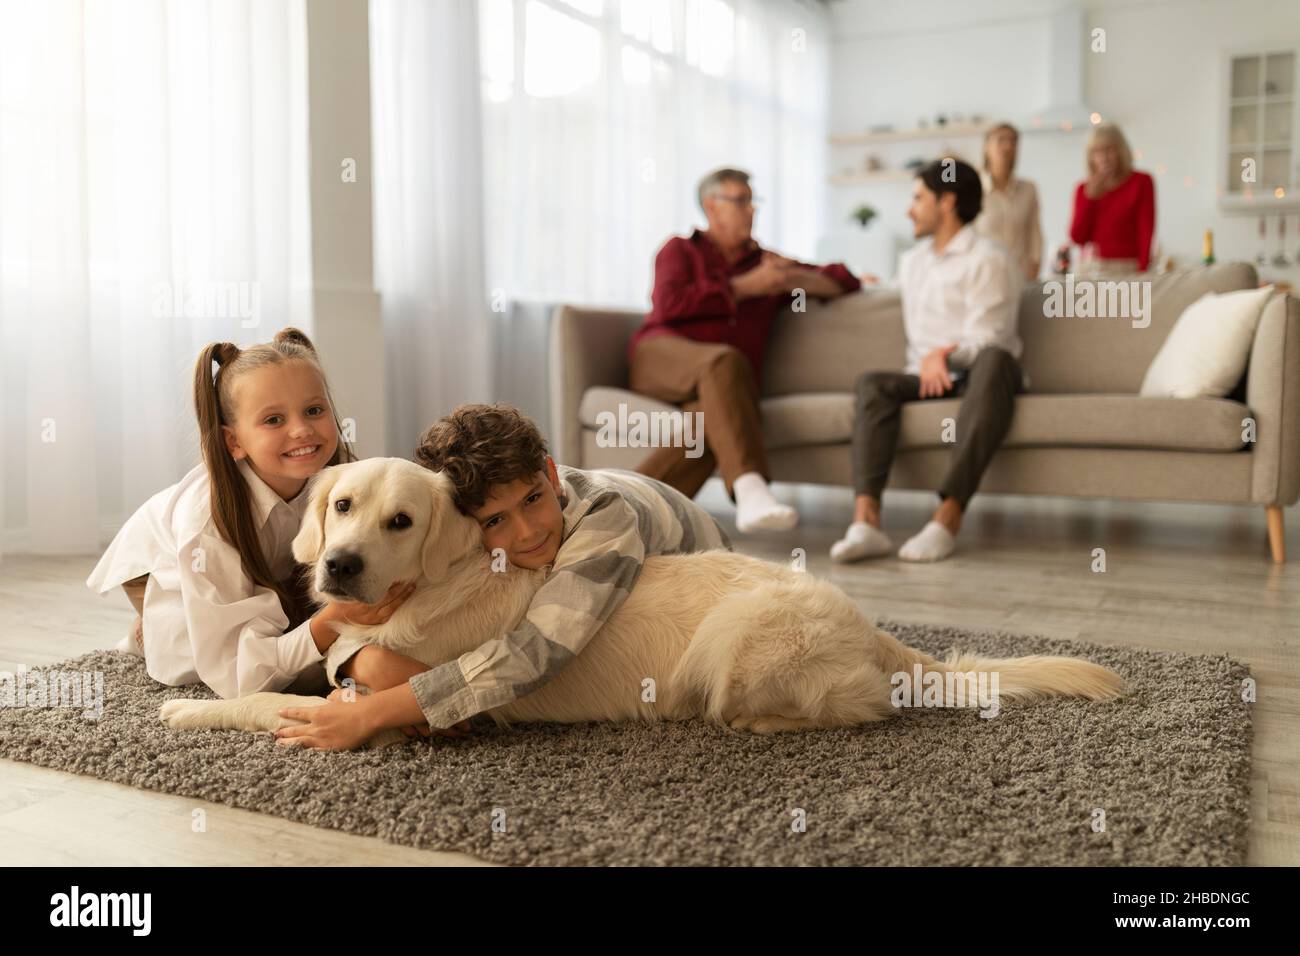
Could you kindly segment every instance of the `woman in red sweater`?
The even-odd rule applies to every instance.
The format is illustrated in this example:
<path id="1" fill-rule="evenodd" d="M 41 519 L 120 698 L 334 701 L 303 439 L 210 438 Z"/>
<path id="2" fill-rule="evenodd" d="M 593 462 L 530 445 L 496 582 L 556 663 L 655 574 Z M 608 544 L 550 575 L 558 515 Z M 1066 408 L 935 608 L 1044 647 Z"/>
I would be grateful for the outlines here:
<path id="1" fill-rule="evenodd" d="M 1149 174 L 1133 170 L 1131 151 L 1121 131 L 1114 124 L 1102 124 L 1093 128 L 1086 147 L 1088 177 L 1076 189 L 1070 235 L 1073 242 L 1081 246 L 1092 243 L 1096 254 L 1090 268 L 1081 267 L 1079 271 L 1118 273 L 1148 270 L 1155 219 L 1154 181 Z"/>

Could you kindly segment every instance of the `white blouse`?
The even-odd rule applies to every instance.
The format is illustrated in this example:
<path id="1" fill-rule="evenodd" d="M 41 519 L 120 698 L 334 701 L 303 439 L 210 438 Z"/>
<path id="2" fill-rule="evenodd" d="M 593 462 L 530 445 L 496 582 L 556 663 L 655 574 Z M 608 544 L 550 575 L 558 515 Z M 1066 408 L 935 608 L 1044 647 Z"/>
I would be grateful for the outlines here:
<path id="1" fill-rule="evenodd" d="M 1039 204 L 1036 188 L 1032 181 L 1012 177 L 1003 189 L 995 189 L 990 175 L 986 169 L 980 173 L 983 189 L 982 210 L 973 223 L 975 231 L 1002 244 L 1011 255 L 1017 266 L 1016 278 L 1018 285 L 1027 279 L 1037 278 L 1028 274 L 1029 267 L 1036 262 L 1041 264 L 1043 253 L 1043 236 L 1041 230 Z"/>
<path id="2" fill-rule="evenodd" d="M 238 551 L 218 534 L 210 507 L 210 485 L 206 466 L 198 465 L 178 483 L 150 497 L 122 527 L 87 580 L 87 586 L 103 594 L 142 574 L 150 574 L 143 605 L 143 639 L 147 672 L 157 681 L 172 686 L 202 682 L 224 699 L 283 689 L 310 665 L 323 659 L 311 636 L 308 620 L 286 633 L 289 621 L 274 590 L 258 585 L 244 572 Z M 254 517 L 270 570 L 279 582 L 293 572 L 292 542 L 298 531 L 309 498 L 305 489 L 288 502 L 257 476 L 245 459 L 236 463 L 250 489 Z"/>

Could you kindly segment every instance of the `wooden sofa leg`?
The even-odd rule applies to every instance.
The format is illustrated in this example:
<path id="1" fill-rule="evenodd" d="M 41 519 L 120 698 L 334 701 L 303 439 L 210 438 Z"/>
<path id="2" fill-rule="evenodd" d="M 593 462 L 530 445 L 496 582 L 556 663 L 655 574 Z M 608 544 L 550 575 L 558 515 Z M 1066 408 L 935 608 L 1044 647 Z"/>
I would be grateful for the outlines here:
<path id="1" fill-rule="evenodd" d="M 1278 564 L 1285 563 L 1285 552 L 1283 510 L 1280 506 L 1266 506 L 1266 512 L 1268 536 L 1273 561 Z"/>

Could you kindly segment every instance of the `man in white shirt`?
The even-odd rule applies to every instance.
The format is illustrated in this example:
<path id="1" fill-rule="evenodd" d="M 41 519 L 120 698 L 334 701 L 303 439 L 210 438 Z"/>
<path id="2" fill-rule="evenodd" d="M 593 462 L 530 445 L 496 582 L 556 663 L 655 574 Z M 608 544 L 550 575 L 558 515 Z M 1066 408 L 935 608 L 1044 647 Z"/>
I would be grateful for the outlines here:
<path id="1" fill-rule="evenodd" d="M 880 501 L 898 441 L 903 402 L 960 396 L 952 465 L 938 492 L 941 502 L 927 525 L 900 548 L 897 556 L 908 561 L 938 561 L 952 554 L 963 514 L 987 466 L 1010 426 L 1015 396 L 1024 386 L 1016 324 L 1018 277 L 1004 247 L 976 233 L 970 225 L 981 211 L 982 189 L 978 172 L 958 159 L 944 158 L 928 165 L 916 177 L 910 214 L 917 239 L 927 239 L 901 257 L 900 284 L 907 341 L 906 366 L 903 372 L 869 372 L 858 378 L 853 437 L 853 472 L 856 496 L 854 519 L 845 537 L 830 548 L 833 561 L 851 561 L 890 553 L 894 546 L 880 526 Z"/>

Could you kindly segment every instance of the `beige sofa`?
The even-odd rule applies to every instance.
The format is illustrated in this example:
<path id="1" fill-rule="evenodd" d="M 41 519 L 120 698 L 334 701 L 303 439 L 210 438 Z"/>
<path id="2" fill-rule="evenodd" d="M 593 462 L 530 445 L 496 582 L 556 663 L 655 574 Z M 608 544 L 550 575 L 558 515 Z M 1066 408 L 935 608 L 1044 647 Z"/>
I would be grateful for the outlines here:
<path id="1" fill-rule="evenodd" d="M 1284 561 L 1282 509 L 1300 497 L 1300 299 L 1279 293 L 1265 307 L 1252 348 L 1244 388 L 1226 399 L 1156 399 L 1136 395 L 1147 368 L 1181 311 L 1205 292 L 1252 288 L 1258 283 L 1254 267 L 1240 262 L 1152 276 L 1150 326 L 1136 329 L 1128 319 L 1046 317 L 1043 285 L 1025 286 L 1018 320 L 1031 391 L 1019 397 L 1009 435 L 982 480 L 980 492 L 1201 502 L 1246 503 L 1264 506 L 1273 560 Z M 899 295 L 891 290 L 871 290 L 778 316 L 764 369 L 762 415 L 773 481 L 850 485 L 850 439 L 855 378 L 865 370 L 902 368 L 905 342 Z M 603 446 L 597 441 L 598 414 L 627 403 L 629 410 L 668 411 L 670 406 L 627 390 L 627 343 L 644 316 L 641 312 L 559 306 L 550 329 L 550 413 L 553 450 L 560 462 L 585 467 L 635 468 L 647 449 Z M 956 416 L 959 400 L 930 400 L 905 406 L 898 454 L 889 482 L 891 489 L 936 489 L 948 465 L 950 449 L 941 442 L 942 419 Z M 1243 418 L 1256 420 L 1256 441 L 1243 442 Z"/>

